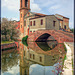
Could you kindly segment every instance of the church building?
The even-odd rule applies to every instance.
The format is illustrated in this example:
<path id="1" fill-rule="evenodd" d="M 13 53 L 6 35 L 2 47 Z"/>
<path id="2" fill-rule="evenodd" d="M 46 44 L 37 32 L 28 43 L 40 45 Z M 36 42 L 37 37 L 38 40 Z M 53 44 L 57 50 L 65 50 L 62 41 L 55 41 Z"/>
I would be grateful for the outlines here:
<path id="1" fill-rule="evenodd" d="M 70 31 L 69 26 L 69 18 L 66 17 L 58 14 L 52 15 L 48 15 L 40 13 L 32 12 L 31 13 L 30 4 L 30 0 L 20 0 L 20 26 L 21 36 L 19 37 L 23 38 L 25 36 L 31 34 L 29 33 L 33 33 L 38 30 L 44 30 L 42 29 L 47 30 L 45 29 L 49 30 L 47 29 L 54 30 L 59 30 L 63 29 L 68 31 L 69 29 Z"/>

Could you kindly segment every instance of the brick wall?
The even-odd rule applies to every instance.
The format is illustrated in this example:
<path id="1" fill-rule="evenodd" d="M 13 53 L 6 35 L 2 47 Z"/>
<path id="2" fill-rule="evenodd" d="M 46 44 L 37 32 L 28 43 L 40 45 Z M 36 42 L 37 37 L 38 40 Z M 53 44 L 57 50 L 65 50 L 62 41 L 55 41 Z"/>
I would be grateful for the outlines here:
<path id="1" fill-rule="evenodd" d="M 71 37 L 58 31 L 54 30 L 38 30 L 40 31 L 36 31 L 36 32 L 29 35 L 28 37 L 28 41 L 36 41 L 38 38 L 39 37 L 46 33 L 49 34 L 54 37 L 54 39 L 58 41 L 58 43 L 71 42 L 75 41 L 74 40 L 73 37 Z"/>

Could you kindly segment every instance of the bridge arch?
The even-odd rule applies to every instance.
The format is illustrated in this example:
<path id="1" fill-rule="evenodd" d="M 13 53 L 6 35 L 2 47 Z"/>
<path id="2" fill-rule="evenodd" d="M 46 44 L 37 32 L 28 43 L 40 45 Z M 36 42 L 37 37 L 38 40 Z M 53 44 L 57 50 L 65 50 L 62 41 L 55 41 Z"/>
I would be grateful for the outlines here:
<path id="1" fill-rule="evenodd" d="M 56 40 L 50 35 L 51 34 L 45 33 L 43 34 L 36 39 L 36 42 L 44 42 L 48 41 L 48 37 L 50 40 L 50 38 L 54 40 Z"/>
<path id="2" fill-rule="evenodd" d="M 73 42 L 74 40 L 73 40 L 73 35 L 72 34 L 70 34 L 63 31 L 60 31 L 58 30 L 57 32 L 56 30 L 39 30 L 35 32 L 28 35 L 28 38 L 27 41 L 40 41 L 39 39 L 43 38 L 44 39 L 44 41 L 47 41 L 48 38 L 50 37 L 51 38 L 51 35 L 58 43 L 64 43 L 64 42 Z M 47 36 L 44 38 L 44 36 Z M 69 35 L 71 35 L 69 36 Z M 45 38 L 47 38 L 45 39 Z M 71 36 L 71 37 L 70 37 Z"/>

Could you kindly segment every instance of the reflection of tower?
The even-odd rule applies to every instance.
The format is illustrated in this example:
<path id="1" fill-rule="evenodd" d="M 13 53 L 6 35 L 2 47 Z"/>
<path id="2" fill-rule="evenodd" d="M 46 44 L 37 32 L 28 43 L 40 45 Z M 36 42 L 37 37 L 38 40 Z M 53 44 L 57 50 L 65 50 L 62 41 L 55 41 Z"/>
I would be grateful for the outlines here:
<path id="1" fill-rule="evenodd" d="M 20 75 L 29 75 L 29 69 L 28 62 L 27 64 L 24 60 L 23 63 L 20 58 Z"/>
<path id="2" fill-rule="evenodd" d="M 21 36 L 20 37 L 22 38 L 24 34 L 24 28 L 25 24 L 24 19 L 24 15 L 26 15 L 26 14 L 30 9 L 30 0 L 20 0 L 20 26 Z"/>
<path id="3" fill-rule="evenodd" d="M 24 49 L 24 45 L 20 43 L 20 50 L 19 48 L 20 54 L 20 75 L 29 75 L 29 65 L 28 61 L 24 60 L 25 53 Z"/>

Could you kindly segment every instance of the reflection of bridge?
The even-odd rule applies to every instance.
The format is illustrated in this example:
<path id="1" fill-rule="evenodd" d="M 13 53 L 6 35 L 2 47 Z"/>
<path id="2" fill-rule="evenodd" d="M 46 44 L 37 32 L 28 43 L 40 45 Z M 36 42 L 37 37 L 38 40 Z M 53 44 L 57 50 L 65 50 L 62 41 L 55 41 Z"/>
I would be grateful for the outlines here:
<path id="1" fill-rule="evenodd" d="M 39 47 L 42 47 L 37 44 L 35 43 L 37 42 L 28 42 L 28 47 L 24 46 L 21 42 L 20 45 L 19 49 L 20 53 L 20 57 L 21 55 L 20 60 L 20 75 L 29 75 L 30 69 L 29 69 L 31 65 L 35 64 L 39 64 L 43 66 L 52 66 L 58 61 L 60 57 L 63 59 L 65 54 L 65 52 L 63 44 L 58 44 L 54 49 L 47 51 L 41 50 L 43 49 Z M 51 47 L 50 43 L 51 44 L 54 45 L 54 44 L 56 41 L 54 43 L 52 44 L 52 43 L 53 41 L 52 42 L 48 43 L 50 42 L 46 43 L 49 45 L 47 46 L 46 44 L 47 48 L 48 46 Z"/>
<path id="2" fill-rule="evenodd" d="M 60 55 L 65 53 L 64 47 L 63 44 L 57 44 L 57 46 L 54 47 L 52 50 L 47 50 L 47 51 L 44 51 L 41 47 L 36 44 L 36 42 L 28 42 L 28 48 L 32 49 L 33 51 L 35 51 L 36 53 L 39 53 L 39 54 L 45 54 L 45 55 Z M 49 44 L 53 42 L 48 42 L 47 44 L 48 44 L 48 46 L 50 47 Z M 62 49 L 62 53 L 60 53 L 60 51 L 58 51 Z M 54 42 L 55 43 L 55 42 Z M 55 45 L 56 45 L 56 44 Z M 44 45 L 43 45 L 44 46 Z M 45 46 L 46 47 L 46 46 Z"/>
<path id="3" fill-rule="evenodd" d="M 57 43 L 69 42 L 73 42 L 73 34 L 59 30 L 58 31 L 56 30 L 41 30 L 37 31 L 33 33 L 29 34 L 28 41 L 42 41 L 53 40 L 57 40 L 59 42 Z M 49 36 L 50 36 L 54 37 L 50 39 Z"/>

